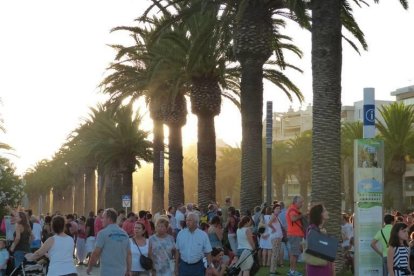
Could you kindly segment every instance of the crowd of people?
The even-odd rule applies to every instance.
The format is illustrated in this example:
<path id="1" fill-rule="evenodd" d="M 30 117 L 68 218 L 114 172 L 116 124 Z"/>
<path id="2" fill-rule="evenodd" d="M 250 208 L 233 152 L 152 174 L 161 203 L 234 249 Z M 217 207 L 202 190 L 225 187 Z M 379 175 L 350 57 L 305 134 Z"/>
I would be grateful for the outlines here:
<path id="1" fill-rule="evenodd" d="M 193 276 L 202 275 L 252 275 L 261 267 L 268 267 L 270 275 L 279 275 L 285 259 L 289 261 L 288 276 L 301 276 L 303 271 L 299 273 L 297 263 L 303 259 L 304 238 L 313 230 L 326 234 L 324 225 L 329 218 L 328 210 L 321 203 L 303 211 L 303 197 L 295 196 L 289 206 L 279 201 L 255 207 L 251 212 L 247 211 L 242 213 L 233 206 L 229 196 L 222 206 L 212 202 L 203 212 L 194 204 L 182 204 L 154 214 L 144 210 L 126 214 L 124 210 L 99 209 L 96 215 L 91 211 L 87 217 L 70 214 L 64 216 L 58 212 L 51 215 L 35 217 L 30 210 L 23 211 L 10 209 L 11 221 L 8 226 L 13 228 L 12 238 L 8 240 L 0 240 L 0 275 L 6 275 L 7 266 L 19 267 L 24 260 L 35 261 L 47 255 L 48 265 L 48 275 L 77 275 L 76 266 L 85 266 L 88 274 L 99 266 L 100 275 L 167 275 Z M 385 225 L 373 239 L 371 246 L 383 259 L 385 275 L 408 275 L 412 268 L 409 264 L 410 248 L 408 243 L 410 235 L 414 238 L 413 216 L 385 215 L 384 220 Z M 352 216 L 343 213 L 342 222 L 342 236 L 341 245 L 345 254 L 346 265 L 353 271 L 353 231 Z M 335 267 L 333 261 L 321 264 L 307 263 L 305 258 L 307 276 L 326 276 L 335 275 Z M 6 233 L 7 223 L 3 218 L 1 230 Z"/>

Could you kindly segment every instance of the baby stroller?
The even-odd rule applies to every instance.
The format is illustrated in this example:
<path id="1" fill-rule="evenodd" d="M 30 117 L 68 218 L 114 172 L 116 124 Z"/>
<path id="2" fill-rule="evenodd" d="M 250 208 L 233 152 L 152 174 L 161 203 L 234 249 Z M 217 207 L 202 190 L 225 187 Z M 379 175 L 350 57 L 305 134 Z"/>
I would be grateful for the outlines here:
<path id="1" fill-rule="evenodd" d="M 10 276 L 45 276 L 47 272 L 46 273 L 47 267 L 47 260 L 43 258 L 35 262 L 30 262 L 25 259 L 24 260 L 19 266 L 15 267 L 13 271 L 11 272 Z"/>
<path id="2" fill-rule="evenodd" d="M 226 269 L 226 272 L 228 276 L 236 276 L 240 273 L 242 265 L 243 264 L 245 263 L 247 259 L 251 256 L 253 257 L 253 263 L 250 269 L 250 275 L 254 275 L 259 271 L 260 267 L 258 260 L 257 252 L 257 248 L 256 250 L 252 250 L 245 254 L 244 251 L 237 262 L 230 266 Z"/>

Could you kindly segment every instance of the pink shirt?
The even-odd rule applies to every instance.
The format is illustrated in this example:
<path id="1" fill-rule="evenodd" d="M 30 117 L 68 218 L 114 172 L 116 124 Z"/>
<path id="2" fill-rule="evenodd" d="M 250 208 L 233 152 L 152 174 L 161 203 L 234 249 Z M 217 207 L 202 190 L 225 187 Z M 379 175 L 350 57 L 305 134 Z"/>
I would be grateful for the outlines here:
<path id="1" fill-rule="evenodd" d="M 103 227 L 102 218 L 98 217 L 96 217 L 94 224 L 94 231 L 95 237 L 96 237 L 99 231 L 103 229 Z"/>
<path id="2" fill-rule="evenodd" d="M 131 221 L 128 219 L 123 222 L 122 228 L 129 236 L 133 236 L 134 234 L 134 229 L 135 221 Z"/>

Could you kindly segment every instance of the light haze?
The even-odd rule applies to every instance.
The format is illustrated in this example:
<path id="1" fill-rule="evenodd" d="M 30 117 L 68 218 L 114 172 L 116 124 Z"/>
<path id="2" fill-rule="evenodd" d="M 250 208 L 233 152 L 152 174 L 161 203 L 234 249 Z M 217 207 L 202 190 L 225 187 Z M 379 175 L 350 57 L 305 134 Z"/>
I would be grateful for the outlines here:
<path id="1" fill-rule="evenodd" d="M 8 143 L 15 148 L 16 157 L 10 157 L 21 174 L 43 158 L 50 158 L 64 142 L 68 134 L 80 124 L 82 118 L 87 116 L 89 107 L 96 106 L 96 102 L 104 100 L 97 87 L 105 73 L 105 69 L 114 57 L 114 52 L 107 44 L 126 44 L 131 43 L 127 33 L 118 32 L 110 33 L 111 28 L 122 25 L 131 26 L 148 4 L 146 0 L 86 0 L 59 1 L 53 0 L 15 0 L 13 1 L 0 1 L 0 81 L 0 96 L 2 103 L 0 113 L 5 122 L 7 133 L 0 135 L 0 140 Z M 376 87 L 376 99 L 393 100 L 389 93 L 395 89 L 413 84 L 414 42 L 410 30 L 414 25 L 414 11 L 404 11 L 396 0 L 387 0 L 378 5 L 372 4 L 370 8 L 355 8 L 355 16 L 366 36 L 369 46 L 369 52 L 362 52 L 360 57 L 347 43 L 343 43 L 342 103 L 348 106 L 361 99 L 363 87 Z M 285 33 L 293 37 L 295 42 L 305 52 L 302 61 L 295 58 L 289 61 L 305 70 L 304 74 L 287 73 L 301 89 L 306 98 L 303 107 L 312 102 L 310 41 L 311 37 L 309 33 L 290 24 Z M 232 145 L 240 144 L 241 136 L 240 116 L 237 109 L 225 100 L 222 107 L 222 113 L 216 119 L 217 137 Z M 290 103 L 280 90 L 265 83 L 264 100 L 273 100 L 275 111 L 286 111 L 291 105 L 296 109 L 301 107 L 297 101 Z M 187 126 L 183 129 L 184 144 L 196 142 L 196 118 L 189 114 Z M 150 120 L 146 120 L 145 129 L 151 129 Z"/>

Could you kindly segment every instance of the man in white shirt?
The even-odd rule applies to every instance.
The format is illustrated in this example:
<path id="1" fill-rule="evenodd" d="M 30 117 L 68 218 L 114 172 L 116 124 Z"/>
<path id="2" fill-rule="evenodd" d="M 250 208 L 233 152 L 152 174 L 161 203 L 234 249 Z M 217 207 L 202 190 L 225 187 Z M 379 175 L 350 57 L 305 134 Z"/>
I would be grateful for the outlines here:
<path id="1" fill-rule="evenodd" d="M 202 276 L 211 274 L 211 253 L 212 249 L 207 233 L 199 229 L 198 228 L 199 218 L 197 214 L 193 213 L 188 213 L 186 220 L 187 227 L 182 230 L 178 233 L 176 244 L 177 251 L 176 258 L 176 270 L 180 276 Z M 203 260 L 204 256 L 207 260 L 207 272 Z"/>

